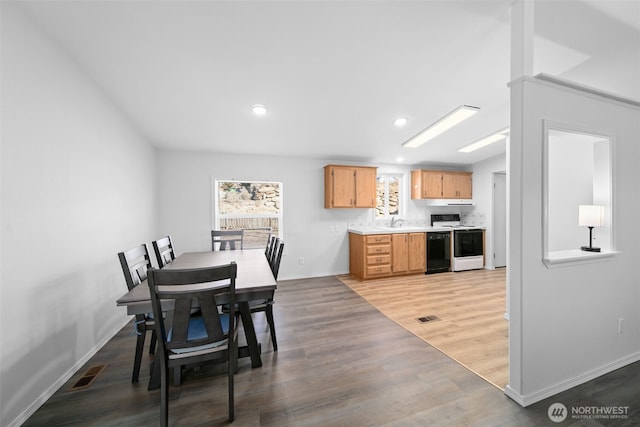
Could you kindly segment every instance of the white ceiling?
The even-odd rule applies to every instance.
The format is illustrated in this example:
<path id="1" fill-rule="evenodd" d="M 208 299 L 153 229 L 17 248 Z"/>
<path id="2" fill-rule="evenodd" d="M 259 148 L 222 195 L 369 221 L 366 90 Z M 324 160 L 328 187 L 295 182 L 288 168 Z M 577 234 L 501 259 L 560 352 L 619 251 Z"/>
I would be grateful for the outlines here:
<path id="1" fill-rule="evenodd" d="M 92 77 L 110 99 L 155 146 L 171 149 L 263 154 L 368 162 L 373 164 L 392 163 L 401 155 L 407 164 L 470 164 L 504 152 L 504 141 L 470 154 L 458 153 L 457 149 L 509 125 L 509 0 L 437 1 L 121 1 L 22 1 L 25 8 L 43 28 Z M 546 1 L 536 4 L 536 70 L 554 74 L 640 100 L 640 0 Z M 401 143 L 461 104 L 480 107 L 480 113 L 418 149 L 401 148 Z M 270 109 L 266 116 L 254 117 L 249 108 L 254 103 L 263 103 Z M 392 121 L 402 115 L 410 120 L 404 128 L 396 128 Z"/>

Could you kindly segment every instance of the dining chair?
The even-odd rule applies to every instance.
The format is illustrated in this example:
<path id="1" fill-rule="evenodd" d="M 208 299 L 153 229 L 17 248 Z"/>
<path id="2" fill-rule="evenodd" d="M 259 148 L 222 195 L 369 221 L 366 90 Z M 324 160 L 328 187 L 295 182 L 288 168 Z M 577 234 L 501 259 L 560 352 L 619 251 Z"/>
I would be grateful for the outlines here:
<path id="1" fill-rule="evenodd" d="M 243 249 L 244 230 L 240 229 L 240 230 L 211 230 L 212 246 L 212 251 L 221 250 L 230 250 Z"/>
<path id="2" fill-rule="evenodd" d="M 249 302 L 251 313 L 261 312 L 265 312 L 269 328 L 274 352 L 278 351 L 278 349 L 273 311 L 274 299 L 274 294 L 272 293 L 269 298 L 263 300 L 253 301 Z M 278 245 L 274 247 L 272 259 L 270 262 L 270 266 L 275 279 L 277 280 L 282 253 L 284 249 L 284 241 L 278 238 L 274 239 Z"/>
<path id="3" fill-rule="evenodd" d="M 170 236 L 166 236 L 162 238 L 152 242 L 152 243 L 159 268 L 161 268 L 170 263 L 175 259 L 175 255 L 173 246 L 172 241 Z"/>
<path id="4" fill-rule="evenodd" d="M 148 282 L 152 304 L 156 322 L 156 332 L 159 339 L 159 353 L 156 357 L 156 363 L 160 362 L 161 400 L 161 426 L 168 426 L 168 414 L 169 368 L 180 369 L 184 365 L 214 360 L 227 362 L 228 392 L 228 417 L 231 422 L 234 418 L 234 373 L 237 368 L 238 349 L 237 345 L 236 312 L 219 314 L 219 308 L 223 303 L 235 308 L 235 286 L 238 266 L 233 262 L 225 265 L 193 269 L 150 269 Z M 194 303 L 199 306 L 201 315 L 197 316 L 191 314 Z M 166 314 L 162 315 L 163 309 Z"/>
<path id="5" fill-rule="evenodd" d="M 270 251 L 272 243 L 275 238 L 275 237 L 273 234 L 269 234 L 269 235 L 266 242 L 265 251 L 265 256 L 268 260 L 270 257 Z"/>
<path id="6" fill-rule="evenodd" d="M 147 279 L 148 270 L 152 267 L 146 243 L 141 245 L 120 253 L 118 255 L 128 290 L 131 290 Z M 152 331 L 149 353 L 154 354 L 156 346 L 157 340 L 156 332 L 154 328 L 155 323 L 153 313 L 137 314 L 135 317 L 134 329 L 137 337 L 133 371 L 132 376 L 132 382 L 138 382 L 140 368 L 146 333 L 148 331 Z"/>
<path id="7" fill-rule="evenodd" d="M 277 281 L 281 259 L 283 254 L 284 246 L 284 241 L 278 238 L 276 242 L 277 243 L 271 258 L 270 265 L 273 275 L 276 280 Z"/>
<path id="8" fill-rule="evenodd" d="M 277 236 L 271 234 L 267 242 L 267 246 L 265 250 L 265 255 L 268 261 L 271 263 L 272 255 L 273 254 L 276 242 Z"/>

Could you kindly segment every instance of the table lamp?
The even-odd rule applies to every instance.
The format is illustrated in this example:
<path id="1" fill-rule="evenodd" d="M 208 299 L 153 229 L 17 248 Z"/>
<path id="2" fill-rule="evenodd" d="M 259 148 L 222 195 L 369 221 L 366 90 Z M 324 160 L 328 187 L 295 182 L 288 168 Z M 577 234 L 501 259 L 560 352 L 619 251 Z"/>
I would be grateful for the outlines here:
<path id="1" fill-rule="evenodd" d="M 579 226 L 585 226 L 589 228 L 589 246 L 582 246 L 580 250 L 592 252 L 600 252 L 600 248 L 592 246 L 592 232 L 594 226 L 600 226 L 604 225 L 604 206 L 594 205 L 579 205 Z"/>

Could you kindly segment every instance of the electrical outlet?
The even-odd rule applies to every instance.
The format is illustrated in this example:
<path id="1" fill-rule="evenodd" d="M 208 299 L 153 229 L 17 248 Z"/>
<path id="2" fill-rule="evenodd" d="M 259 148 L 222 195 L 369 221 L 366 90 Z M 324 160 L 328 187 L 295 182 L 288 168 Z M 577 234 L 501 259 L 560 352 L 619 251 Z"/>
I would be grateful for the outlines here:
<path id="1" fill-rule="evenodd" d="M 623 324 L 624 320 L 623 318 L 619 318 L 618 323 L 618 334 L 622 334 L 623 332 Z"/>
<path id="2" fill-rule="evenodd" d="M 299 264 L 302 265 L 304 264 L 304 257 L 299 257 Z"/>

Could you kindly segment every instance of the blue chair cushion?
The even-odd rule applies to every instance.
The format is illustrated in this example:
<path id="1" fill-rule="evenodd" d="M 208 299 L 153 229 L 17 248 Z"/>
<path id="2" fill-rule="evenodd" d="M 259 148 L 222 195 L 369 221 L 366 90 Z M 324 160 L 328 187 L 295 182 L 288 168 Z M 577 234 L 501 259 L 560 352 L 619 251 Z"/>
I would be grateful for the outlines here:
<path id="1" fill-rule="evenodd" d="M 200 316 L 190 318 L 187 335 L 187 339 L 190 341 L 200 339 L 207 337 L 207 334 L 204 319 Z M 226 340 L 202 346 L 182 349 L 172 349 L 172 352 L 179 354 L 210 348 L 218 347 L 226 342 Z M 229 318 L 228 314 L 220 314 L 219 317 L 224 334 L 227 334 L 229 330 Z M 172 334 L 172 330 L 169 330 L 166 341 L 171 342 Z"/>

